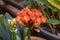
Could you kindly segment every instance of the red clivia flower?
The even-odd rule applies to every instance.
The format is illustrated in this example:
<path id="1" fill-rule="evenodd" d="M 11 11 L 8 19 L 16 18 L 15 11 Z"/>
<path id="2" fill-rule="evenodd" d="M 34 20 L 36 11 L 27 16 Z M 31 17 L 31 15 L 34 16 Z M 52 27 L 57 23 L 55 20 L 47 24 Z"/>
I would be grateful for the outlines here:
<path id="1" fill-rule="evenodd" d="M 30 9 L 26 7 L 27 8 L 22 9 L 17 15 L 15 19 L 17 19 L 15 20 L 23 26 L 25 26 L 25 22 L 27 24 L 33 23 L 33 26 L 37 27 L 38 26 L 42 23 L 45 23 L 46 22 L 46 18 L 44 17 L 40 11 L 34 8 L 35 9 Z"/>
<path id="2" fill-rule="evenodd" d="M 42 23 L 45 23 L 46 21 L 46 19 L 43 15 L 41 18 Z"/>

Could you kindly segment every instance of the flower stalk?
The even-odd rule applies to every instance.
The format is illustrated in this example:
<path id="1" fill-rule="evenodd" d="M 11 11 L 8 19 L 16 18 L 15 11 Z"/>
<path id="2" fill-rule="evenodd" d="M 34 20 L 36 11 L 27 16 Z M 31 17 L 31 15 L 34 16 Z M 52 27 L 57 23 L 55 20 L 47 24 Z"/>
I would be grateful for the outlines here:
<path id="1" fill-rule="evenodd" d="M 12 40 L 16 40 L 16 33 L 15 32 L 11 32 Z"/>
<path id="2" fill-rule="evenodd" d="M 16 23 L 15 19 L 11 20 L 9 18 L 8 23 L 9 29 L 11 33 L 11 40 L 16 40 L 16 31 L 15 33 L 16 27 Z"/>
<path id="3" fill-rule="evenodd" d="M 31 29 L 28 29 L 28 40 L 31 40 L 30 35 L 31 37 Z"/>

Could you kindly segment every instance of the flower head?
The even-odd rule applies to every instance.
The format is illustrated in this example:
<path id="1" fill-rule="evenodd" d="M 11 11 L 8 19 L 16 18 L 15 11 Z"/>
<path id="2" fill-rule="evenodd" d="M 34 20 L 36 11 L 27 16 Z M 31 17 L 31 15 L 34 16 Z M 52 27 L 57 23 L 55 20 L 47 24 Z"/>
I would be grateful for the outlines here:
<path id="1" fill-rule="evenodd" d="M 39 26 L 41 23 L 45 23 L 46 19 L 42 14 L 40 11 L 34 8 L 34 9 L 30 9 L 28 8 L 27 7 L 21 10 L 19 13 L 17 14 L 16 18 L 15 18 L 17 22 L 20 23 L 22 26 L 25 26 L 26 24 L 30 24 L 33 23 L 33 26 L 37 27 L 37 26 Z M 25 23 L 27 23 L 25 24 Z"/>
<path id="2" fill-rule="evenodd" d="M 16 30 L 16 20 L 15 19 L 9 20 L 11 19 L 8 19 L 8 23 L 9 29 L 12 33 L 13 32 Z"/>

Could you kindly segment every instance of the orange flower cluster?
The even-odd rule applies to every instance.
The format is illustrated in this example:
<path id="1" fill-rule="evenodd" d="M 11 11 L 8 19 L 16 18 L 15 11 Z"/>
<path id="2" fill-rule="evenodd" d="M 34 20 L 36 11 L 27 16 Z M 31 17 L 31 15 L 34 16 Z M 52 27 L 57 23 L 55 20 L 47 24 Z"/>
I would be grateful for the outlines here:
<path id="1" fill-rule="evenodd" d="M 26 8 L 23 9 L 17 14 L 16 18 L 15 18 L 17 22 L 18 22 L 23 26 L 26 24 L 24 23 L 28 24 L 33 23 L 33 26 L 37 27 L 38 26 L 42 23 L 45 23 L 46 22 L 46 18 L 44 17 L 40 11 L 34 8 L 35 9 L 30 9 L 26 7 Z"/>

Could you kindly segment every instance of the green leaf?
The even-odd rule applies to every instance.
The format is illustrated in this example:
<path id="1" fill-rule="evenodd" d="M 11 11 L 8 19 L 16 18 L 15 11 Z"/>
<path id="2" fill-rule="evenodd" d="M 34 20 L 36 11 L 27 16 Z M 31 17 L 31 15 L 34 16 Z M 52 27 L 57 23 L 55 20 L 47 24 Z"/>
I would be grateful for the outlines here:
<path id="1" fill-rule="evenodd" d="M 5 13 L 5 17 L 7 20 L 8 22 L 8 19 L 12 19 L 13 18 L 9 13 Z"/>
<path id="2" fill-rule="evenodd" d="M 57 8 L 60 9 L 60 0 L 48 0 L 48 2 Z"/>
<path id="3" fill-rule="evenodd" d="M 5 13 L 5 19 L 4 24 L 7 30 L 8 30 L 8 19 L 12 19 L 11 15 L 9 13 Z"/>
<path id="4" fill-rule="evenodd" d="M 1 14 L 0 17 L 0 23 L 4 24 L 5 17 Z"/>
<path id="5" fill-rule="evenodd" d="M 17 23 L 19 35 L 18 33 L 19 37 L 20 35 L 21 40 L 24 40 L 25 36 L 26 36 L 27 32 L 26 28 L 21 26 L 19 23 Z"/>
<path id="6" fill-rule="evenodd" d="M 17 40 L 21 40 L 20 34 L 21 36 L 20 31 L 20 26 L 17 22 L 16 27 L 17 25 L 17 31 L 16 36 Z"/>
<path id="7" fill-rule="evenodd" d="M 5 13 L 4 17 L 5 16 L 4 26 L 5 24 L 6 31 L 7 31 L 10 38 L 11 40 L 11 33 L 8 27 L 8 19 L 12 19 L 11 15 L 9 13 Z"/>
<path id="8" fill-rule="evenodd" d="M 0 29 L 1 29 L 0 32 L 1 33 L 3 34 L 0 34 L 4 36 L 4 39 L 1 40 L 11 40 L 8 32 L 6 29 L 6 26 L 8 25 L 4 25 L 8 22 L 5 21 L 5 16 L 4 15 L 0 15 L 0 24 L 1 22 Z M 1 27 L 1 25 L 2 25 L 2 26 Z M 6 36 L 6 34 L 7 34 L 7 35 Z"/>
<path id="9" fill-rule="evenodd" d="M 37 2 L 45 5 L 52 9 L 53 11 L 57 11 L 57 9 L 46 0 L 36 0 Z"/>
<path id="10" fill-rule="evenodd" d="M 5 30 L 4 25 L 0 23 L 0 40 L 10 40 L 10 38 L 7 31 Z"/>
<path id="11" fill-rule="evenodd" d="M 8 14 L 10 13 L 5 13 L 4 17 L 5 16 L 4 24 L 7 30 L 8 30 L 8 19 L 12 19 L 11 15 Z"/>
<path id="12" fill-rule="evenodd" d="M 55 25 L 60 24 L 60 21 L 55 19 L 47 19 L 47 21 L 46 22 L 50 24 Z"/>

